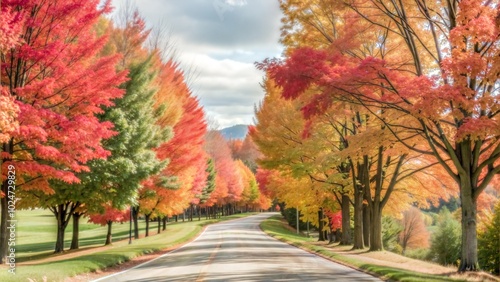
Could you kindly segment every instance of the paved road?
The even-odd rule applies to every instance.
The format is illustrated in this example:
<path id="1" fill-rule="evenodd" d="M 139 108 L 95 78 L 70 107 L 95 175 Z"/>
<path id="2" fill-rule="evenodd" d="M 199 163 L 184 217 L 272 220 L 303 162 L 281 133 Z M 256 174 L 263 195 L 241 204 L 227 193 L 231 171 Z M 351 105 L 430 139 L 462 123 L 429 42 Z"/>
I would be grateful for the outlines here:
<path id="1" fill-rule="evenodd" d="M 261 221 L 273 214 L 267 213 L 227 222 L 211 225 L 194 241 L 157 259 L 116 275 L 105 277 L 97 281 L 135 281 L 142 282 L 165 281 L 233 281 L 237 282 L 246 281 L 382 281 L 371 276 L 332 262 L 276 240 L 262 232 L 258 226 Z"/>

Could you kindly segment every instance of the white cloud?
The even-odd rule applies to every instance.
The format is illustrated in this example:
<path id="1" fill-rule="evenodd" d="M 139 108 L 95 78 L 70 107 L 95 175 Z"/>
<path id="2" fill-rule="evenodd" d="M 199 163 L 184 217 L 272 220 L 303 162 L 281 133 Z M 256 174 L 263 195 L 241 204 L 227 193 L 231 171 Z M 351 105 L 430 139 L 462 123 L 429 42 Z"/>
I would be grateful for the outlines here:
<path id="1" fill-rule="evenodd" d="M 263 92 L 259 84 L 262 80 L 263 73 L 255 69 L 254 62 L 279 55 L 282 51 L 279 42 L 281 12 L 277 1 L 263 0 L 192 0 L 176 1 L 154 0 L 137 0 L 133 1 L 150 27 L 161 21 L 169 26 L 177 49 L 181 65 L 184 69 L 195 68 L 198 77 L 191 85 L 194 92 L 199 98 L 207 114 L 216 119 L 222 127 L 243 123 L 251 123 L 253 118 L 254 105 L 263 98 Z M 223 18 L 219 16 L 220 12 L 214 8 L 214 2 L 230 5 L 231 9 L 224 11 Z M 118 3 L 123 0 L 115 0 L 114 3 Z"/>

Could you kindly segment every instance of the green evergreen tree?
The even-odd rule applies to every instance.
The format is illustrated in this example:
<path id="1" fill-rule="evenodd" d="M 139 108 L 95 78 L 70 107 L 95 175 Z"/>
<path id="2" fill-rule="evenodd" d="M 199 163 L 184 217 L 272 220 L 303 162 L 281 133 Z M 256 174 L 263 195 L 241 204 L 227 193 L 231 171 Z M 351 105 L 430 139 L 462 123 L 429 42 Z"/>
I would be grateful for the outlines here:
<path id="1" fill-rule="evenodd" d="M 490 222 L 486 224 L 485 231 L 479 232 L 478 241 L 478 256 L 479 262 L 483 270 L 496 274 L 500 274 L 500 201 L 498 201 L 495 207 L 493 217 Z"/>
<path id="2" fill-rule="evenodd" d="M 205 204 L 210 197 L 210 195 L 215 189 L 215 185 L 216 172 L 214 164 L 214 162 L 210 157 L 207 162 L 207 166 L 206 171 L 208 174 L 206 184 L 201 193 L 200 198 L 200 204 Z"/>
<path id="3" fill-rule="evenodd" d="M 114 106 L 104 109 L 99 120 L 113 123 L 116 135 L 103 142 L 103 147 L 112 154 L 106 159 L 97 159 L 86 163 L 91 171 L 78 174 L 81 183 L 74 185 L 70 185 L 61 181 L 52 181 L 51 185 L 56 193 L 49 195 L 36 190 L 28 191 L 23 197 L 23 207 L 27 208 L 41 207 L 50 209 L 56 217 L 58 228 L 55 249 L 56 253 L 64 251 L 64 231 L 73 215 L 73 236 L 71 248 L 78 249 L 78 219 L 87 212 L 104 212 L 103 204 L 111 202 L 113 207 L 121 209 L 128 205 L 133 204 L 141 181 L 154 174 L 158 173 L 168 162 L 158 160 L 153 149 L 172 137 L 171 128 L 162 128 L 156 124 L 156 120 L 161 114 L 163 109 L 152 111 L 154 103 L 153 99 L 156 91 L 151 85 L 155 75 L 151 68 L 151 59 L 146 61 L 130 67 L 129 80 L 121 86 L 125 91 L 125 95 L 121 98 L 114 101 Z"/>
<path id="4" fill-rule="evenodd" d="M 433 235 L 432 238 L 430 254 L 431 259 L 443 265 L 458 265 L 461 251 L 461 228 L 460 224 L 452 215 L 445 206 L 438 215 L 437 230 Z"/>

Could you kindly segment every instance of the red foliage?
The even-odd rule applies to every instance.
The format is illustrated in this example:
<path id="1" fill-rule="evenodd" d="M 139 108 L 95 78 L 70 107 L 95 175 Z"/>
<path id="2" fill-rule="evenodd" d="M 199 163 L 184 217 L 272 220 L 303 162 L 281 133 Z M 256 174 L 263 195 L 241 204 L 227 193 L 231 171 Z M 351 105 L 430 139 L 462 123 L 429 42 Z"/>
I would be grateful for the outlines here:
<path id="1" fill-rule="evenodd" d="M 216 179 L 216 187 L 207 204 L 209 206 L 215 203 L 223 204 L 224 203 L 237 201 L 240 199 L 243 188 L 240 176 L 238 175 L 238 171 L 232 158 L 231 151 L 227 143 L 220 133 L 216 131 L 211 131 L 207 133 L 205 150 L 215 162 L 215 169 L 217 174 Z"/>
<path id="2" fill-rule="evenodd" d="M 206 124 L 204 118 L 204 113 L 196 98 L 190 96 L 185 101 L 183 108 L 183 113 L 179 122 L 174 127 L 174 136 L 169 142 L 165 143 L 157 150 L 157 154 L 160 159 L 170 158 L 171 161 L 167 168 L 169 175 L 177 175 L 182 171 L 193 165 L 204 161 L 204 150 L 203 152 L 204 137 L 206 133 Z"/>
<path id="3" fill-rule="evenodd" d="M 341 229 L 342 225 L 342 215 L 341 211 L 335 212 L 328 211 L 324 214 L 329 218 L 329 222 L 331 226 L 331 229 L 334 230 Z"/>
<path id="4" fill-rule="evenodd" d="M 263 168 L 257 168 L 256 179 L 259 187 L 260 193 L 267 196 L 267 197 L 271 197 L 272 195 L 267 186 L 269 183 L 269 178 L 273 172 L 271 170 L 261 169 Z"/>
<path id="5" fill-rule="evenodd" d="M 89 217 L 89 221 L 96 224 L 103 225 L 103 226 L 108 224 L 108 222 L 116 222 L 120 223 L 122 222 L 126 222 L 130 220 L 130 211 L 129 209 L 125 210 L 119 210 L 110 206 L 106 206 L 105 212 L 102 214 L 90 214 Z"/>
<path id="6" fill-rule="evenodd" d="M 20 11 L 18 22 L 23 24 L 20 30 L 21 44 L 5 52 L 2 63 L 2 85 L 9 85 L 9 92 L 16 97 L 16 102 L 19 109 L 19 129 L 12 134 L 16 144 L 22 144 L 13 157 L 19 176 L 19 184 L 25 184 L 23 189 L 38 189 L 50 193 L 49 179 L 58 179 L 68 182 L 79 182 L 73 173 L 87 170 L 85 163 L 91 159 L 107 157 L 108 152 L 102 148 L 101 141 L 113 135 L 112 124 L 99 122 L 95 115 L 101 112 L 103 107 L 112 105 L 112 100 L 123 95 L 123 91 L 116 87 L 126 80 L 126 73 L 116 73 L 117 56 L 99 57 L 99 53 L 106 42 L 106 38 L 97 36 L 93 26 L 102 15 L 110 11 L 110 5 L 104 5 L 102 9 L 97 9 L 100 1 L 96 0 L 88 1 L 64 0 L 52 6 L 50 1 L 44 2 L 27 0 L 25 1 L 2 1 L 2 9 Z M 8 156 L 10 152 L 6 151 L 3 156 Z"/>

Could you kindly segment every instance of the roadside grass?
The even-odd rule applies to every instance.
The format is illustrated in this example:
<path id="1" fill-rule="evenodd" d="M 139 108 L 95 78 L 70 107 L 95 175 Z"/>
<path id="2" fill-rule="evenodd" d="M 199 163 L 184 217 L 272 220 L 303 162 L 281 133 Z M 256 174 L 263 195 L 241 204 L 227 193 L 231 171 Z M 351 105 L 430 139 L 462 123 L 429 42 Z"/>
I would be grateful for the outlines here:
<path id="1" fill-rule="evenodd" d="M 316 239 L 306 237 L 306 236 L 299 234 L 289 228 L 280 215 L 276 215 L 265 220 L 260 225 L 261 229 L 269 235 L 279 240 L 312 252 L 317 253 L 325 257 L 360 270 L 362 270 L 377 276 L 383 279 L 393 281 L 414 282 L 421 281 L 436 282 L 459 281 L 466 281 L 466 280 L 440 276 L 391 267 L 380 265 L 365 263 L 364 261 L 342 255 L 322 246 L 315 245 Z"/>
<path id="2" fill-rule="evenodd" d="M 222 221 L 248 216 L 256 213 L 246 213 L 223 217 L 219 219 L 214 219 L 197 221 L 173 222 L 169 223 L 166 230 L 159 234 L 155 234 L 156 230 L 156 223 L 149 227 L 153 235 L 135 240 L 130 245 L 127 240 L 117 241 L 117 237 L 113 234 L 114 242 L 112 246 L 103 250 L 80 255 L 76 252 L 72 258 L 38 263 L 34 261 L 32 265 L 16 265 L 16 275 L 8 273 L 6 265 L 0 268 L 0 281 L 4 282 L 31 281 L 62 281 L 69 277 L 96 271 L 120 264 L 142 255 L 164 250 L 188 241 L 201 232 L 202 228 L 206 225 Z M 35 235 L 23 230 L 18 232 L 19 247 L 24 246 L 27 251 L 29 245 L 42 253 L 37 256 L 44 259 L 58 256 L 44 253 L 48 247 L 53 248 L 54 234 L 49 235 L 43 233 L 50 233 L 51 227 L 43 220 L 38 227 L 34 228 L 40 236 L 40 240 L 32 241 Z M 88 226 L 87 230 L 81 232 L 81 238 L 92 238 L 87 242 L 98 242 L 98 246 L 90 244 L 80 250 L 83 251 L 88 250 L 94 247 L 99 247 L 104 244 L 106 232 L 101 232 L 101 226 Z M 27 252 L 20 252 L 18 257 L 37 257 Z M 126 229 L 126 235 L 120 238 L 128 238 L 128 224 L 122 228 Z M 19 219 L 24 218 L 19 213 L 18 224 L 24 225 Z M 41 246 L 32 242 L 40 242 Z M 120 228 L 115 228 L 121 234 Z M 45 214 L 41 211 L 38 216 Z M 38 226 L 32 222 L 33 226 Z"/>
<path id="3" fill-rule="evenodd" d="M 18 221 L 16 231 L 16 262 L 23 262 L 41 259 L 53 256 L 54 246 L 55 246 L 57 226 L 54 215 L 49 210 L 36 209 L 34 210 L 23 210 L 17 211 L 16 217 Z M 101 246 L 104 244 L 107 231 L 107 227 L 89 223 L 85 218 L 81 218 L 79 226 L 79 239 L 80 248 L 84 248 L 94 246 Z M 129 228 L 129 224 L 119 224 L 115 223 L 113 226 L 113 240 L 118 241 L 128 238 Z M 71 221 L 65 231 L 65 249 L 70 248 L 73 226 Z M 139 228 L 141 233 L 145 232 L 145 221 L 139 221 Z M 153 223 L 154 229 L 157 226 Z"/>

